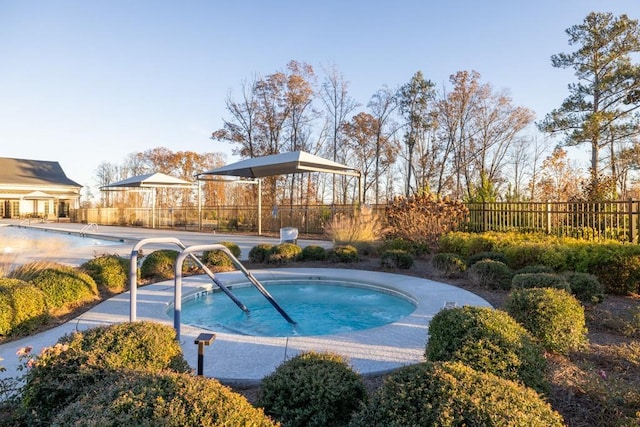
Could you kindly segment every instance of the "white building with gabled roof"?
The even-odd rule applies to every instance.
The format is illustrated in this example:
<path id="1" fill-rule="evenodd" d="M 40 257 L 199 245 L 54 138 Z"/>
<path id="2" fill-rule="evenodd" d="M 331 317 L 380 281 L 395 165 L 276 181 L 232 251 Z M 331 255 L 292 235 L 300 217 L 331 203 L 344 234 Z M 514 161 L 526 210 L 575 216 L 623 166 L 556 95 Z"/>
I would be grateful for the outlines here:
<path id="1" fill-rule="evenodd" d="M 81 185 L 68 178 L 58 162 L 0 157 L 0 218 L 21 218 L 36 217 L 50 219 L 67 217 L 70 209 L 77 209 L 79 204 Z"/>

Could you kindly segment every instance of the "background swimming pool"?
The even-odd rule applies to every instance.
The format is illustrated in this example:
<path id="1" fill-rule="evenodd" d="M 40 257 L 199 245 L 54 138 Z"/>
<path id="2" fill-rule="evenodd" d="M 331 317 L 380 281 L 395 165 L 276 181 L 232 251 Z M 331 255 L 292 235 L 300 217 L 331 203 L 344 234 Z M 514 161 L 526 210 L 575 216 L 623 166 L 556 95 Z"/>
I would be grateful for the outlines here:
<path id="1" fill-rule="evenodd" d="M 43 247 L 75 248 L 93 246 L 106 246 L 120 244 L 123 242 L 118 241 L 103 239 L 75 234 L 27 227 L 5 226 L 0 226 L 0 250 L 4 250 L 4 252 L 17 251 L 28 249 L 37 249 Z"/>
<path id="2" fill-rule="evenodd" d="M 368 286 L 345 282 L 344 283 L 314 280 L 307 281 L 275 283 L 263 282 L 269 292 L 296 323 L 291 326 L 266 299 L 252 286 L 235 287 L 231 290 L 251 311 L 247 314 L 242 311 L 222 292 L 210 292 L 183 302 L 181 316 L 182 323 L 205 328 L 210 330 L 255 336 L 308 336 L 344 333 L 377 327 L 392 323 L 412 313 L 417 307 L 407 298 Z"/>

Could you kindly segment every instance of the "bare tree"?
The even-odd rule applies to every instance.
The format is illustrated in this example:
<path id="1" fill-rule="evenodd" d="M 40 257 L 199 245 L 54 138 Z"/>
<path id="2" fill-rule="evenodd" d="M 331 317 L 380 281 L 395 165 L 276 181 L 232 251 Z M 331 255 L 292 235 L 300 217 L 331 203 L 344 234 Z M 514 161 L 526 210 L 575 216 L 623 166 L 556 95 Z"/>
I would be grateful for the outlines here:
<path id="1" fill-rule="evenodd" d="M 339 72 L 336 65 L 332 64 L 325 72 L 326 76 L 320 88 L 320 99 L 324 105 L 327 118 L 326 124 L 330 127 L 328 132 L 330 145 L 328 151 L 329 156 L 335 162 L 345 163 L 346 159 L 344 153 L 342 141 L 343 137 L 343 125 L 348 121 L 348 117 L 359 105 L 349 96 L 348 91 L 349 82 L 345 80 L 344 76 Z M 336 175 L 332 175 L 332 200 L 334 204 L 337 200 Z"/>

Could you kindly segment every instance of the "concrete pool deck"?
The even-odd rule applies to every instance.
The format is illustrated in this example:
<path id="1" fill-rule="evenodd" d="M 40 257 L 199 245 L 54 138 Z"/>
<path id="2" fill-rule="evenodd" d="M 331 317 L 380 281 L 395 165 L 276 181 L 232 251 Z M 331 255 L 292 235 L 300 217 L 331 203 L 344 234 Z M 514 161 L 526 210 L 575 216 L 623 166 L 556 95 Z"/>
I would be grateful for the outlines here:
<path id="1" fill-rule="evenodd" d="M 254 384 L 270 373 L 284 361 L 302 351 L 332 351 L 348 357 L 354 369 L 364 375 L 385 372 L 401 366 L 422 361 L 427 338 L 428 324 L 433 315 L 448 304 L 490 306 L 488 302 L 476 295 L 459 288 L 430 280 L 397 274 L 358 270 L 323 268 L 279 268 L 271 270 L 252 270 L 253 274 L 260 280 L 300 277 L 308 279 L 327 278 L 357 281 L 389 288 L 409 296 L 417 302 L 416 310 L 410 315 L 394 323 L 373 329 L 333 335 L 302 337 L 256 337 L 230 334 L 213 331 L 217 337 L 211 346 L 205 347 L 204 374 L 232 384 Z M 0 364 L 8 368 L 0 377 L 16 376 L 18 363 L 16 353 L 20 347 L 32 346 L 37 355 L 42 348 L 53 345 L 62 335 L 92 327 L 129 321 L 130 301 L 128 292 L 105 301 L 73 320 L 45 332 L 0 345 L 0 356 L 4 359 Z M 174 280 L 139 287 L 137 294 L 137 320 L 151 320 L 173 326 L 173 319 L 167 310 L 174 301 Z M 279 239 L 254 236 L 217 235 L 193 236 L 200 233 L 179 232 L 167 230 L 125 229 L 130 233 L 136 233 L 137 238 L 130 236 L 129 253 L 135 241 L 164 234 L 179 238 L 188 245 L 193 245 L 187 239 L 208 239 L 207 243 L 242 238 L 249 249 L 256 244 Z M 180 340 L 185 358 L 195 370 L 197 364 L 197 345 L 193 342 L 200 333 L 211 331 L 182 324 Z M 183 296 L 187 297 L 210 286 L 211 282 L 207 275 L 183 278 Z M 240 272 L 216 273 L 217 278 L 227 284 L 246 281 Z M 119 237 L 118 228 L 100 227 L 101 234 Z M 80 226 L 83 224 L 64 224 L 70 226 Z"/>

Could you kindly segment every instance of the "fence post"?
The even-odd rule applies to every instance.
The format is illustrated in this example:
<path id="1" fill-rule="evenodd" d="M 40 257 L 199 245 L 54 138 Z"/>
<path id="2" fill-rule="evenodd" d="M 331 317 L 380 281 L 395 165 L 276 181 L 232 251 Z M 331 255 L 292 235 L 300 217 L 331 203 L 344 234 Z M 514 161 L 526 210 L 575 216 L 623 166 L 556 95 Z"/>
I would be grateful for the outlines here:
<path id="1" fill-rule="evenodd" d="M 488 223 L 487 216 L 486 203 L 483 199 L 482 204 L 482 232 L 486 232 L 488 227 L 487 226 L 487 221 Z"/>
<path id="2" fill-rule="evenodd" d="M 637 233 L 637 222 L 636 218 L 637 212 L 634 211 L 634 199 L 630 198 L 628 202 L 628 219 L 629 229 L 628 234 L 629 240 L 632 244 L 635 241 Z"/>
<path id="3" fill-rule="evenodd" d="M 551 204 L 549 200 L 547 200 L 546 207 L 546 230 L 547 234 L 551 234 Z"/>

